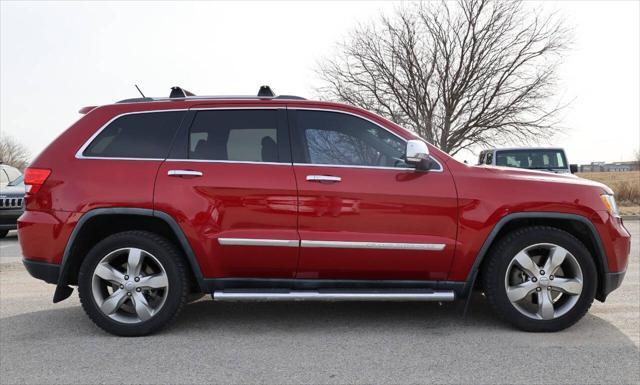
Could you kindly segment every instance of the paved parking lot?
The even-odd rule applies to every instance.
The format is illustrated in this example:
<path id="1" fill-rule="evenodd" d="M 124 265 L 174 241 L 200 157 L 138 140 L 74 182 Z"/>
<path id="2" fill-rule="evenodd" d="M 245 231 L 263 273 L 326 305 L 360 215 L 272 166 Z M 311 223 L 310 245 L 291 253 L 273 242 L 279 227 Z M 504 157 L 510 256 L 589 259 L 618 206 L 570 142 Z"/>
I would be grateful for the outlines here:
<path id="1" fill-rule="evenodd" d="M 466 319 L 460 318 L 458 304 L 414 303 L 218 303 L 202 300 L 188 306 L 174 326 L 155 336 L 139 338 L 119 338 L 106 334 L 92 324 L 81 309 L 76 295 L 61 304 L 51 304 L 53 287 L 30 278 L 18 261 L 20 251 L 15 234 L 0 242 L 0 383 L 384 383 L 640 383 L 640 311 L 639 258 L 640 221 L 627 222 L 634 237 L 631 262 L 623 286 L 610 296 L 606 304 L 596 302 L 587 316 L 575 326 L 561 333 L 537 334 L 519 332 L 495 319 L 481 295 L 475 298 Z"/>

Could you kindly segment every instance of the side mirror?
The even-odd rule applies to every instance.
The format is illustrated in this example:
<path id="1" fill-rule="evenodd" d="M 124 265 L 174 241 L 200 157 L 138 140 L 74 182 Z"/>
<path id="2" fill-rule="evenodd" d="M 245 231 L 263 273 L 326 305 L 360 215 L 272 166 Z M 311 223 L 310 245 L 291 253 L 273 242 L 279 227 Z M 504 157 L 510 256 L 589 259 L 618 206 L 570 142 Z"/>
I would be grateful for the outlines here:
<path id="1" fill-rule="evenodd" d="M 578 172 L 578 165 L 576 164 L 570 164 L 570 171 L 573 175 L 574 174 Z"/>
<path id="2" fill-rule="evenodd" d="M 414 140 L 409 140 L 406 145 L 405 162 L 416 167 L 416 169 L 421 170 L 428 170 L 430 165 L 429 149 L 426 143 L 420 140 Z"/>

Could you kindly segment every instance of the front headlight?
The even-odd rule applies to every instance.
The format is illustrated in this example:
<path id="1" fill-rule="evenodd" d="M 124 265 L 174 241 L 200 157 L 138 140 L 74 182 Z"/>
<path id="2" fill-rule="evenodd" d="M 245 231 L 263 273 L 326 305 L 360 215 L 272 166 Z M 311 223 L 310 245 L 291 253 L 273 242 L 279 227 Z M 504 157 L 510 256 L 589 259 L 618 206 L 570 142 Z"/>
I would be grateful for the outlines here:
<path id="1" fill-rule="evenodd" d="M 618 208 L 613 195 L 609 194 L 601 194 L 601 199 L 607 210 L 611 215 L 615 217 L 619 217 Z"/>

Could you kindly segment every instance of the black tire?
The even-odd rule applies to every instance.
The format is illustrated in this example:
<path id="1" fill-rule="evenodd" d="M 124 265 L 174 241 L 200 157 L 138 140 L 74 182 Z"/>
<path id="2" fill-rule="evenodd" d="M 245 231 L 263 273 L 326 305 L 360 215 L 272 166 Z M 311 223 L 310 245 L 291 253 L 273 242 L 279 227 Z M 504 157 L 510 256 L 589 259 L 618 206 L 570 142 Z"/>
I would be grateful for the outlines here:
<path id="1" fill-rule="evenodd" d="M 515 230 L 501 238 L 491 250 L 483 266 L 482 275 L 482 284 L 486 298 L 497 315 L 504 320 L 522 330 L 532 332 L 553 332 L 562 330 L 576 323 L 587 313 L 594 299 L 597 287 L 597 272 L 593 257 L 584 244 L 571 234 L 558 228 L 543 226 L 533 226 Z M 516 254 L 527 247 L 540 243 L 551 243 L 563 247 L 573 255 L 581 268 L 583 277 L 582 290 L 575 305 L 563 315 L 549 320 L 531 318 L 521 313 L 509 300 L 505 286 L 505 278 L 509 264 Z"/>
<path id="2" fill-rule="evenodd" d="M 0 230 L 0 239 L 6 237 L 9 231 L 10 230 Z"/>
<path id="3" fill-rule="evenodd" d="M 151 232 L 141 231 L 126 231 L 109 236 L 98 243 L 92 248 L 81 265 L 78 278 L 78 288 L 80 300 L 83 308 L 91 320 L 102 329 L 110 333 L 121 336 L 143 336 L 156 332 L 165 327 L 175 320 L 186 303 L 190 285 L 181 254 L 174 244 L 163 237 Z M 127 247 L 133 247 L 142 249 L 150 253 L 159 261 L 166 272 L 169 288 L 164 305 L 150 319 L 133 324 L 116 321 L 103 313 L 96 302 L 92 293 L 92 282 L 94 270 L 103 257 L 115 250 Z"/>

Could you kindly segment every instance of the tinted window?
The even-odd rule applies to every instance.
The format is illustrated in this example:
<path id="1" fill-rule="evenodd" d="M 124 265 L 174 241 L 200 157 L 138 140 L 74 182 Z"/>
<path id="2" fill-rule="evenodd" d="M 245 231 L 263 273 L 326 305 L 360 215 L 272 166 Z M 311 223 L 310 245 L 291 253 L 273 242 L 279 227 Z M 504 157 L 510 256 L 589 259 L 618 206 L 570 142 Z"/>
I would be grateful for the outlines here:
<path id="1" fill-rule="evenodd" d="M 321 164 L 366 166 L 379 167 L 409 167 L 403 160 L 406 149 L 405 141 L 369 121 L 350 115 L 332 112 L 298 110 L 296 124 L 300 136 L 306 144 L 306 163 Z"/>
<path id="2" fill-rule="evenodd" d="M 566 162 L 563 150 L 543 149 L 544 150 L 536 149 L 532 150 L 518 150 L 498 151 L 496 155 L 496 165 L 502 166 L 533 169 L 545 169 L 549 170 L 558 169 L 567 169 Z"/>
<path id="3" fill-rule="evenodd" d="M 84 156 L 134 158 L 153 158 L 162 159 L 166 158 L 176 131 L 184 114 L 181 110 L 177 112 L 161 112 L 126 115 L 116 119 L 105 128 L 93 141 L 83 153 Z"/>
<path id="4" fill-rule="evenodd" d="M 193 159 L 268 162 L 280 162 L 278 147 L 277 110 L 213 110 L 198 112 L 191 128 L 189 140 L 189 157 Z"/>
<path id="5" fill-rule="evenodd" d="M 24 181 L 24 179 L 23 175 L 20 175 L 20 176 L 12 181 L 7 185 L 11 186 L 15 186 L 22 185 Z"/>
<path id="6" fill-rule="evenodd" d="M 4 171 L 6 171 L 8 178 L 10 182 L 15 180 L 21 176 L 21 174 L 19 170 L 13 167 L 9 166 L 5 166 L 4 169 Z"/>
<path id="7" fill-rule="evenodd" d="M 0 185 L 5 185 L 9 183 L 9 179 L 8 179 L 7 175 L 3 169 L 0 169 Z"/>

